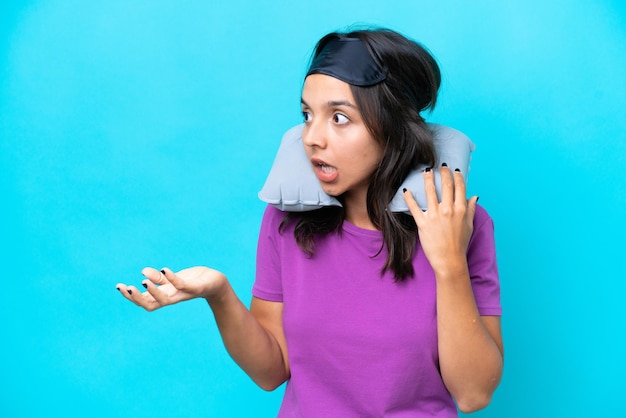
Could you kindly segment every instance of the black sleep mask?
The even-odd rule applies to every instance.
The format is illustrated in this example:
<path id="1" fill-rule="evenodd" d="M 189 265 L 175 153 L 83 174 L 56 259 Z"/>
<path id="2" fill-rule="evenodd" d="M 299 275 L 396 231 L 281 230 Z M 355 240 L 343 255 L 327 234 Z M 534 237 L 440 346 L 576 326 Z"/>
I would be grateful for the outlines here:
<path id="1" fill-rule="evenodd" d="M 364 87 L 372 86 L 381 82 L 386 79 L 386 69 L 379 66 L 368 50 L 367 46 L 359 38 L 351 38 L 340 35 L 329 36 L 329 39 L 324 46 L 320 45 L 321 49 L 314 59 L 306 75 L 317 74 L 324 74 L 338 79 L 352 85 Z"/>

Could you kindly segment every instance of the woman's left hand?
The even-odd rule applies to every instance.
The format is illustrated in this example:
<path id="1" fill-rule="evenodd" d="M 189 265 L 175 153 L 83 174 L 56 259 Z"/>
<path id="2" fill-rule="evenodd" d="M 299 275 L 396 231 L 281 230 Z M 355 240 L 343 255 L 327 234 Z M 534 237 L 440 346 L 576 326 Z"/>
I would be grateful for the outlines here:
<path id="1" fill-rule="evenodd" d="M 467 199 L 464 179 L 462 174 L 458 169 L 453 172 L 445 164 L 440 168 L 441 182 L 441 202 L 438 201 L 433 170 L 427 168 L 424 172 L 425 191 L 428 208 L 424 212 L 419 206 L 410 191 L 405 190 L 403 197 L 417 225 L 420 244 L 435 273 L 443 273 L 451 269 L 466 268 L 466 254 L 469 242 L 473 229 L 473 220 L 476 208 L 477 196 Z"/>

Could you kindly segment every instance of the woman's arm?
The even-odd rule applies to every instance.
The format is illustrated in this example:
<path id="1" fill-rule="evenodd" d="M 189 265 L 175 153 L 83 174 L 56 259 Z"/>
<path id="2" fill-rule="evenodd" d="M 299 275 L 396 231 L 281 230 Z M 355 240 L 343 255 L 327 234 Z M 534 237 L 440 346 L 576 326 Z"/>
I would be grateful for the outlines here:
<path id="1" fill-rule="evenodd" d="M 455 399 L 460 410 L 467 413 L 482 409 L 488 405 L 501 377 L 503 365 L 503 347 L 499 316 L 480 316 L 477 309 L 467 270 L 464 272 L 437 272 L 437 309 L 438 343 L 441 375 L 446 386 Z"/>
<path id="2" fill-rule="evenodd" d="M 420 243 L 435 273 L 437 284 L 437 308 L 438 342 L 441 375 L 446 386 L 463 412 L 471 412 L 486 407 L 501 378 L 503 363 L 502 340 L 499 317 L 481 317 L 476 306 L 467 265 L 467 250 L 472 231 L 477 198 L 466 199 L 465 186 L 461 172 L 452 173 L 445 166 L 440 169 L 442 186 L 441 204 L 437 200 L 433 171 L 427 170 L 424 175 L 428 209 L 423 212 L 418 206 L 411 193 L 404 193 L 405 200 L 417 224 Z"/>
<path id="3" fill-rule="evenodd" d="M 286 344 L 282 326 L 283 303 L 267 301 L 253 297 L 249 311 L 239 300 L 231 287 L 221 297 L 207 300 L 213 311 L 217 324 L 228 352 L 237 364 L 252 378 L 255 383 L 265 390 L 271 391 L 275 389 L 288 379 L 290 375 L 287 357 Z"/>
<path id="4" fill-rule="evenodd" d="M 226 349 L 238 365 L 261 387 L 266 390 L 273 390 L 285 381 L 289 376 L 285 339 L 282 326 L 282 303 L 265 301 L 253 298 L 250 310 L 239 300 L 227 279 L 221 272 L 204 267 L 195 267 L 175 273 L 168 269 L 164 269 L 160 272 L 151 268 L 146 268 L 142 272 L 146 278 L 141 284 L 147 289 L 143 293 L 133 286 L 127 286 L 121 283 L 117 285 L 118 290 L 129 300 L 149 311 L 194 298 L 204 298 L 212 309 Z"/>

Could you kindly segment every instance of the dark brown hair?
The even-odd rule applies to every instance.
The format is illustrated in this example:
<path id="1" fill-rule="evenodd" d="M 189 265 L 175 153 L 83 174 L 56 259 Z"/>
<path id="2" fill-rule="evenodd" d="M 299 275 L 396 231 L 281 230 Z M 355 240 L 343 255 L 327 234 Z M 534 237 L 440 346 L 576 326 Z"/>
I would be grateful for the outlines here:
<path id="1" fill-rule="evenodd" d="M 421 165 L 434 166 L 436 158 L 432 135 L 420 113 L 425 110 L 434 108 L 441 79 L 439 68 L 433 56 L 421 45 L 396 32 L 386 29 L 368 29 L 343 33 L 344 36 L 360 38 L 379 65 L 387 70 L 386 80 L 371 87 L 349 86 L 370 134 L 383 146 L 384 153 L 378 167 L 372 175 L 367 194 L 367 210 L 372 223 L 383 233 L 383 242 L 389 252 L 382 273 L 391 270 L 398 282 L 414 275 L 412 260 L 417 245 L 417 228 L 412 217 L 403 213 L 394 213 L 386 209 L 409 172 Z M 315 238 L 340 229 L 345 215 L 342 207 L 327 207 L 314 211 L 289 214 L 281 226 L 293 219 L 296 223 L 294 233 L 298 245 L 309 254 L 314 254 Z M 339 33 L 331 33 L 322 38 L 317 44 L 312 60 L 320 53 L 327 41 Z"/>

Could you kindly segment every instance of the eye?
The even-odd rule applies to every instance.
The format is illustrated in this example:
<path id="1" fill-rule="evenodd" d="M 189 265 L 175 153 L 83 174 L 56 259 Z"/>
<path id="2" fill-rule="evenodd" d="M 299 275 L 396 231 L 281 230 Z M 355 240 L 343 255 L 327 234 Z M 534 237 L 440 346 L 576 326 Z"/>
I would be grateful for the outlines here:
<path id="1" fill-rule="evenodd" d="M 340 113 L 335 113 L 333 116 L 333 121 L 338 124 L 340 125 L 347 124 L 349 121 L 348 117 Z"/>
<path id="2" fill-rule="evenodd" d="M 309 122 L 310 121 L 312 117 L 310 113 L 311 112 L 306 111 L 302 111 L 303 118 L 305 122 Z"/>

